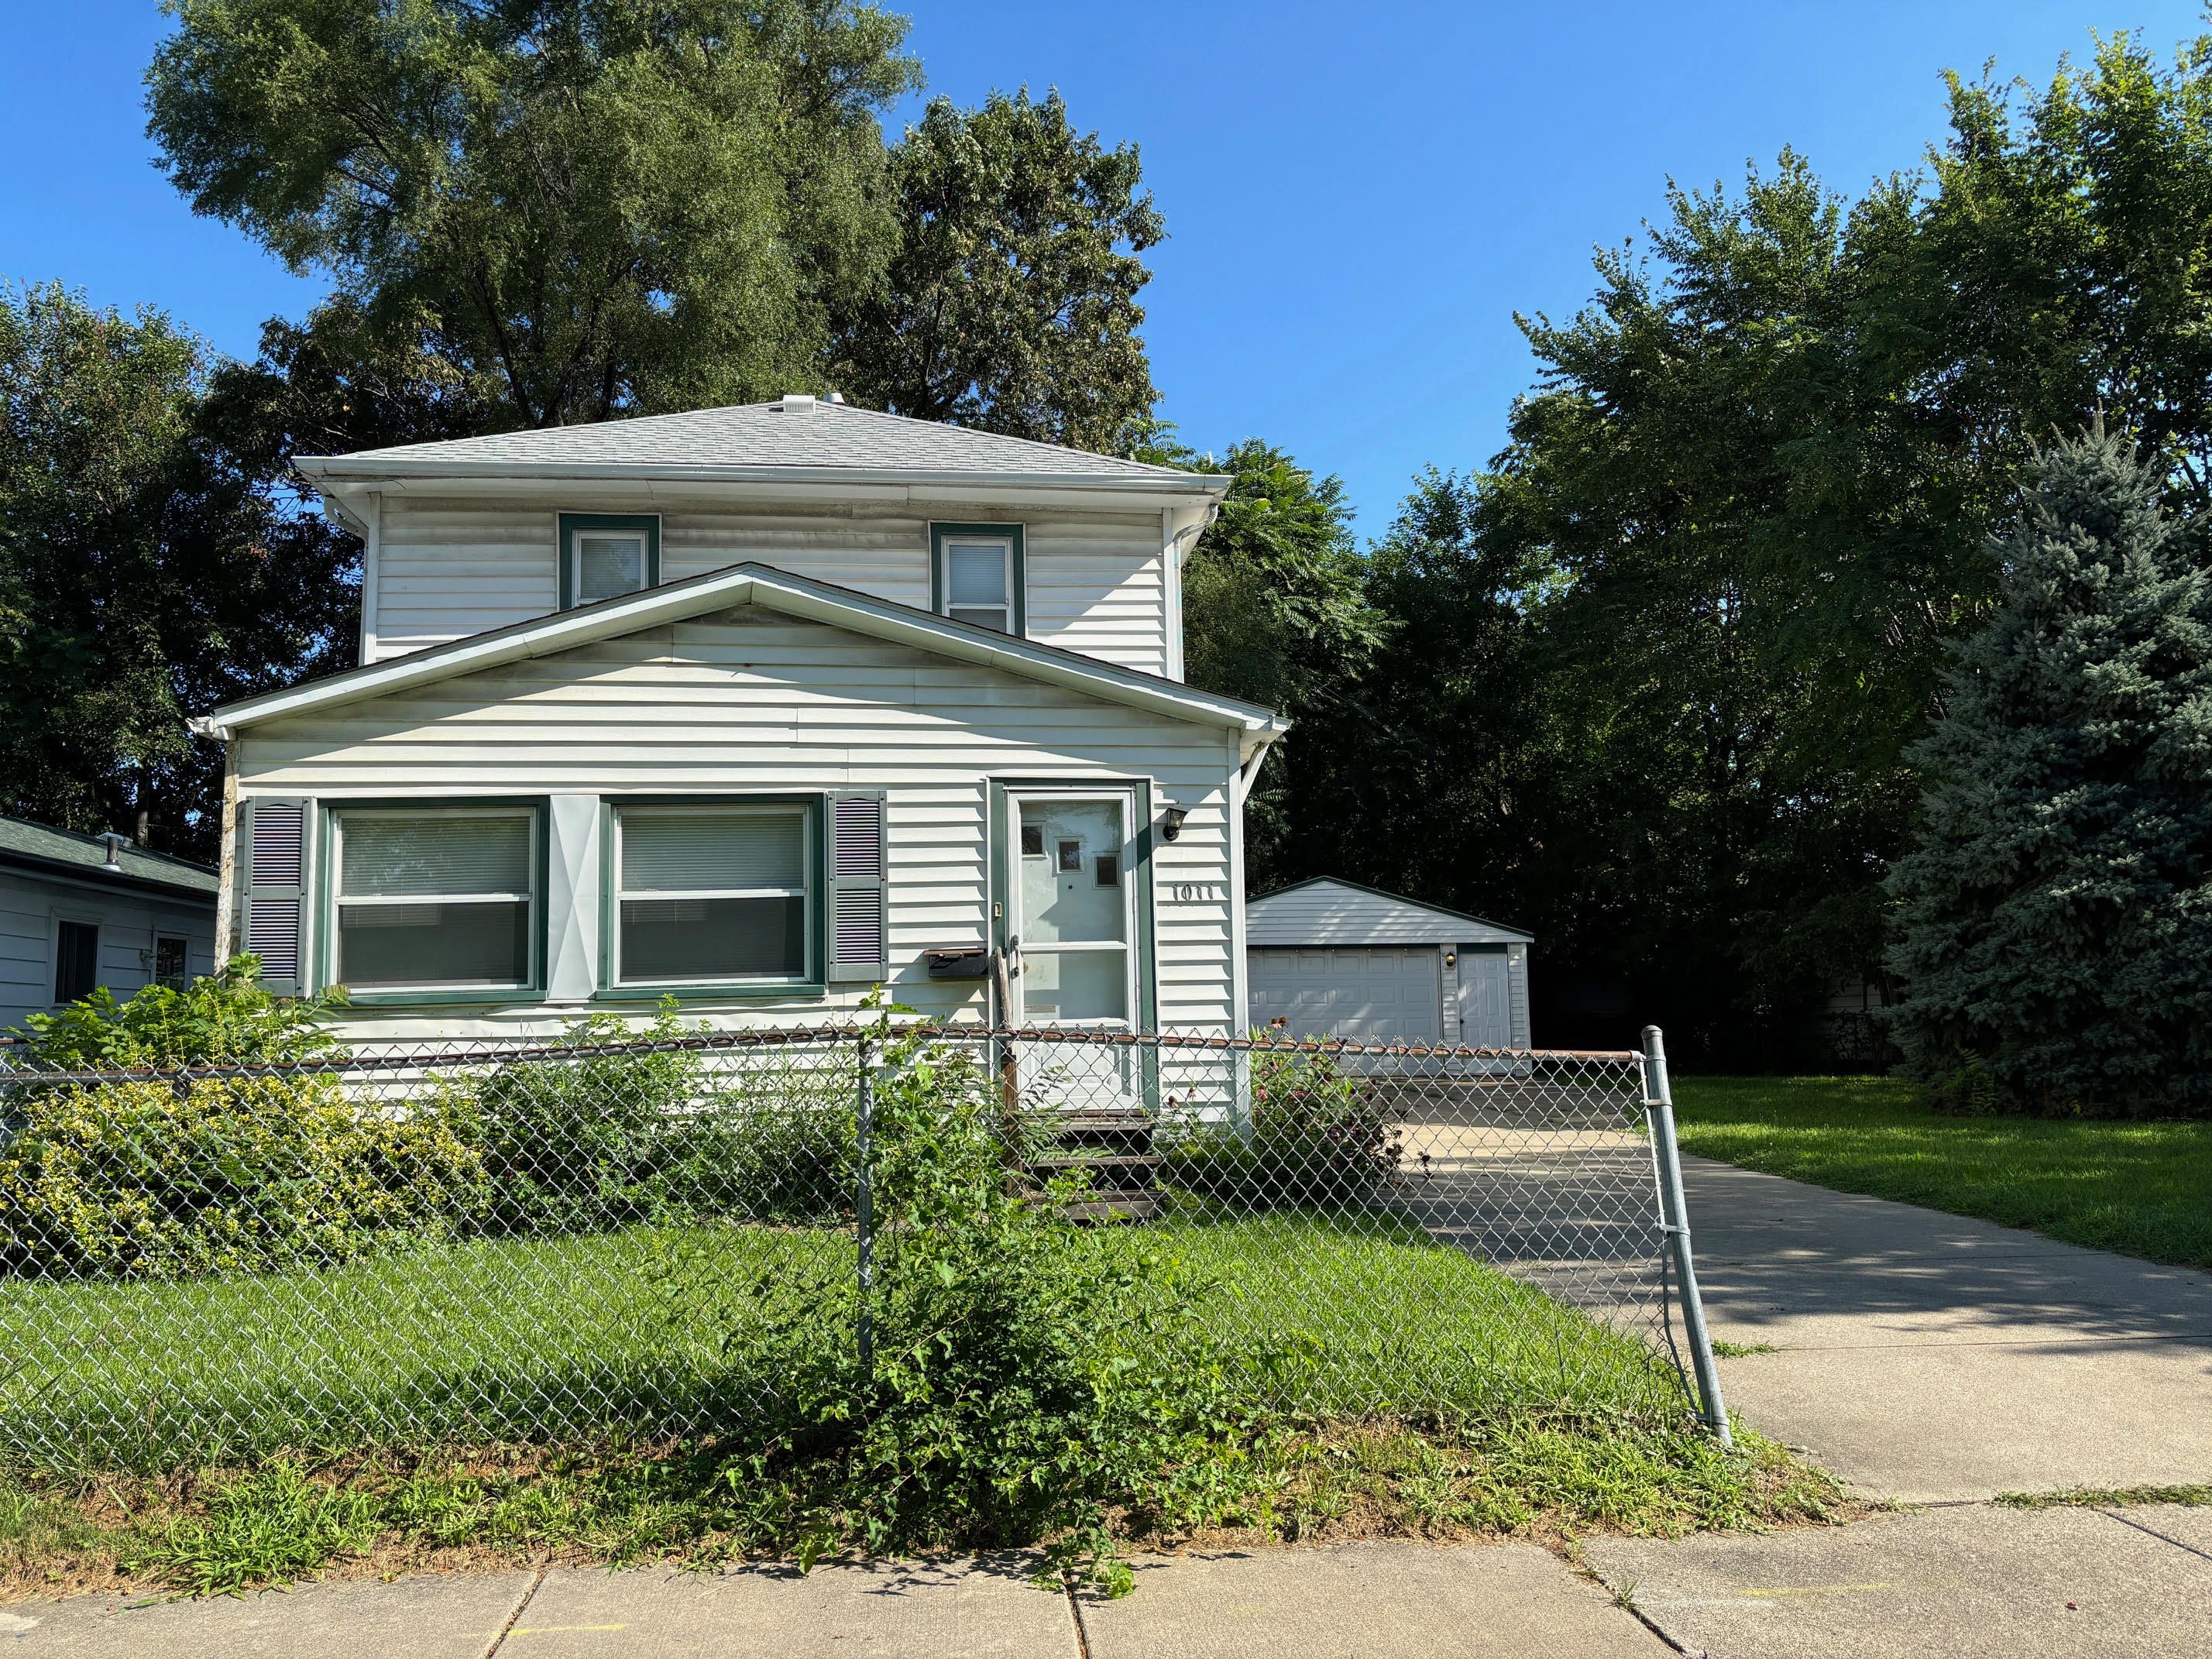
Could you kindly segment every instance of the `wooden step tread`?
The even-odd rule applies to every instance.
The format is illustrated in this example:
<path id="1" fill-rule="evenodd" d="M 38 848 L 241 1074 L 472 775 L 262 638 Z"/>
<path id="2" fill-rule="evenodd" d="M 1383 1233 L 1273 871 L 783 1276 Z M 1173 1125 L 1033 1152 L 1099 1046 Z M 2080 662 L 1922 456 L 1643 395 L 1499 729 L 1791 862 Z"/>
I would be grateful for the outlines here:
<path id="1" fill-rule="evenodd" d="M 1091 1154 L 1081 1152 L 1064 1152 L 1033 1158 L 1027 1160 L 1028 1167 L 1035 1169 L 1083 1169 L 1089 1168 L 1158 1167 L 1166 1161 L 1161 1155 L 1152 1153 L 1110 1154 Z"/>

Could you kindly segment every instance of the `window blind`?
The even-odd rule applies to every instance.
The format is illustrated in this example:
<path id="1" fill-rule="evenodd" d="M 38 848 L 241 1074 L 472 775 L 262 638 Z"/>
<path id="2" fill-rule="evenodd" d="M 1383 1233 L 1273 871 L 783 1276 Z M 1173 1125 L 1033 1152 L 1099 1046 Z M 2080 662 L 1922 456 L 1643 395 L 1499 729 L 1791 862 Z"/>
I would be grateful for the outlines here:
<path id="1" fill-rule="evenodd" d="M 803 890 L 805 885 L 805 815 L 802 810 L 632 809 L 622 814 L 621 885 L 625 892 L 694 892 Z"/>
<path id="2" fill-rule="evenodd" d="M 531 889 L 532 838 L 530 816 L 523 811 L 477 813 L 384 814 L 348 811 L 342 814 L 341 898 L 526 894 Z"/>

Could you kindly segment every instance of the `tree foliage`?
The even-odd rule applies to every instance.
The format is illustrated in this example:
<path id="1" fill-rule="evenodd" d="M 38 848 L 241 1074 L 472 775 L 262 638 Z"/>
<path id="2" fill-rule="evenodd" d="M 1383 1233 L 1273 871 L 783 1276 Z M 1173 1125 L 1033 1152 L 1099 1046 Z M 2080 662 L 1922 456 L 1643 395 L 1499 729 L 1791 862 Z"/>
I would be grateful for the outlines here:
<path id="1" fill-rule="evenodd" d="M 1913 753 L 1931 778 L 1925 838 L 1890 874 L 1900 923 L 1892 962 L 1907 988 L 1893 1023 L 1910 1072 L 1960 1103 L 2148 1115 L 2212 1111 L 2212 580 L 2158 506 L 2163 480 L 2101 433 L 2053 449 L 2040 463 L 2030 510 L 2002 544 L 2004 598 L 1988 623 L 1956 650 L 1943 716 Z"/>
<path id="2" fill-rule="evenodd" d="M 1320 745 L 1322 714 L 1350 695 L 1386 629 L 1383 619 L 1367 601 L 1364 564 L 1352 532 L 1352 515 L 1339 477 L 1316 477 L 1281 449 L 1256 439 L 1239 442 L 1221 459 L 1195 453 L 1170 441 L 1157 441 L 1144 452 L 1147 458 L 1203 471 L 1227 471 L 1233 480 L 1215 522 L 1203 532 L 1184 566 L 1185 672 L 1189 684 L 1279 708 L 1292 720 L 1291 734 L 1277 744 L 1246 805 L 1248 884 L 1258 891 L 1273 885 L 1288 867 L 1285 840 L 1311 810 L 1291 800 L 1295 790 L 1334 775 Z"/>
<path id="3" fill-rule="evenodd" d="M 1078 135 L 1057 93 L 1033 102 L 1026 93 L 994 94 L 972 112 L 937 98 L 891 155 L 890 185 L 897 218 L 896 243 L 882 280 L 841 308 L 834 348 L 837 383 L 863 402 L 903 414 L 1108 453 L 1123 448 L 1157 401 L 1139 328 L 1145 316 L 1136 297 L 1150 276 L 1139 256 L 1164 238 L 1164 222 L 1142 184 L 1139 152 L 1133 143 L 1107 149 L 1095 134 Z"/>
<path id="4" fill-rule="evenodd" d="M 214 846 L 212 809 L 220 756 L 185 735 L 186 715 L 294 680 L 332 659 L 355 605 L 342 557 L 289 500 L 268 489 L 265 469 L 206 417 L 207 354 L 199 342 L 152 310 L 126 318 L 51 285 L 0 298 L 0 811 L 88 832 L 113 828 L 170 850 L 207 854 Z"/>
<path id="5" fill-rule="evenodd" d="M 831 304 L 875 280 L 890 239 L 878 112 L 917 81 L 900 18 L 842 0 L 171 0 L 178 24 L 148 73 L 149 124 L 172 179 L 198 210 L 237 225 L 295 270 L 323 270 L 337 282 L 337 304 L 314 319 L 377 362 L 428 357 L 489 426 L 537 427 L 742 400 L 813 382 Z"/>
<path id="6" fill-rule="evenodd" d="M 1640 245 L 1601 252 L 1593 300 L 1571 319 L 1523 319 L 1540 373 L 1510 416 L 1508 447 L 1478 476 L 1420 481 L 1400 524 L 1374 546 L 1364 591 L 1389 642 L 1332 704 L 1348 718 L 1300 754 L 1276 878 L 1332 872 L 1519 922 L 1543 939 L 1539 1017 L 1550 1040 L 1598 1042 L 1653 1017 L 1699 1060 L 1767 1064 L 1814 1058 L 1814 1012 L 1836 982 L 1884 976 L 1885 872 L 1914 842 L 1923 787 L 1908 752 L 1938 707 L 1952 640 L 1980 626 L 1999 593 L 1990 532 L 2003 527 L 2035 445 L 2104 416 L 2178 503 L 2203 501 L 2212 444 L 2205 273 L 2212 263 L 2212 47 L 2189 46 L 2166 66 L 2124 35 L 2040 89 L 1951 82 L 1951 135 L 1921 176 L 1884 179 L 1845 202 L 1792 152 L 1736 189 L 1678 190 Z"/>

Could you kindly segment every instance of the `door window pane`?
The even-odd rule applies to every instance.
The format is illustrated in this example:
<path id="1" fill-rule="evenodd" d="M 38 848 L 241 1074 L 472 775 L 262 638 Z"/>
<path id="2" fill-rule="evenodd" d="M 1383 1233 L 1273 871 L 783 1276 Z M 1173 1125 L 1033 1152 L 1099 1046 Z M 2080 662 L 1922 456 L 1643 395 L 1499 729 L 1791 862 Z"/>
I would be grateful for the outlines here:
<path id="1" fill-rule="evenodd" d="M 186 941 L 181 937 L 157 936 L 155 947 L 154 977 L 156 983 L 173 988 L 182 988 L 185 984 L 187 975 Z"/>
<path id="2" fill-rule="evenodd" d="M 1125 951 L 1073 951 L 1031 953 L 1025 946 L 1023 956 L 1023 1003 L 1025 1019 L 1041 1024 L 1056 1021 L 1126 1020 L 1128 1015 Z"/>
<path id="3" fill-rule="evenodd" d="M 587 604 L 636 592 L 645 586 L 645 538 L 637 532 L 579 532 L 575 536 L 575 598 L 578 604 Z"/>
<path id="4" fill-rule="evenodd" d="M 619 836 L 617 979 L 623 983 L 707 982 L 806 977 L 811 896 L 809 885 L 811 811 L 799 806 L 684 805 L 625 807 L 617 812 Z"/>
<path id="5" fill-rule="evenodd" d="M 424 809 L 404 811 L 356 810 L 337 813 L 336 973 L 338 981 L 358 989 L 465 987 L 514 988 L 528 984 L 532 974 L 535 875 L 535 814 L 527 808 Z"/>

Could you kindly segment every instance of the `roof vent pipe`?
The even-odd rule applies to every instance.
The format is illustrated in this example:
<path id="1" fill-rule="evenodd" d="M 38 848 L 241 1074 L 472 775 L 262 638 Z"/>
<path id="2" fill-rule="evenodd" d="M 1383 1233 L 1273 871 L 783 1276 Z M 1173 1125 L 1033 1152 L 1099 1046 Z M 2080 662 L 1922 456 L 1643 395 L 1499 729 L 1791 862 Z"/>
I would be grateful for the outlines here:
<path id="1" fill-rule="evenodd" d="M 105 844 L 106 860 L 100 868 L 104 873 L 122 873 L 119 856 L 123 847 L 128 844 L 128 838 L 117 832 L 110 831 L 105 833 L 102 838 Z"/>
<path id="2" fill-rule="evenodd" d="M 831 391 L 826 394 L 823 401 L 834 405 L 843 405 L 847 400 L 841 392 Z"/>

